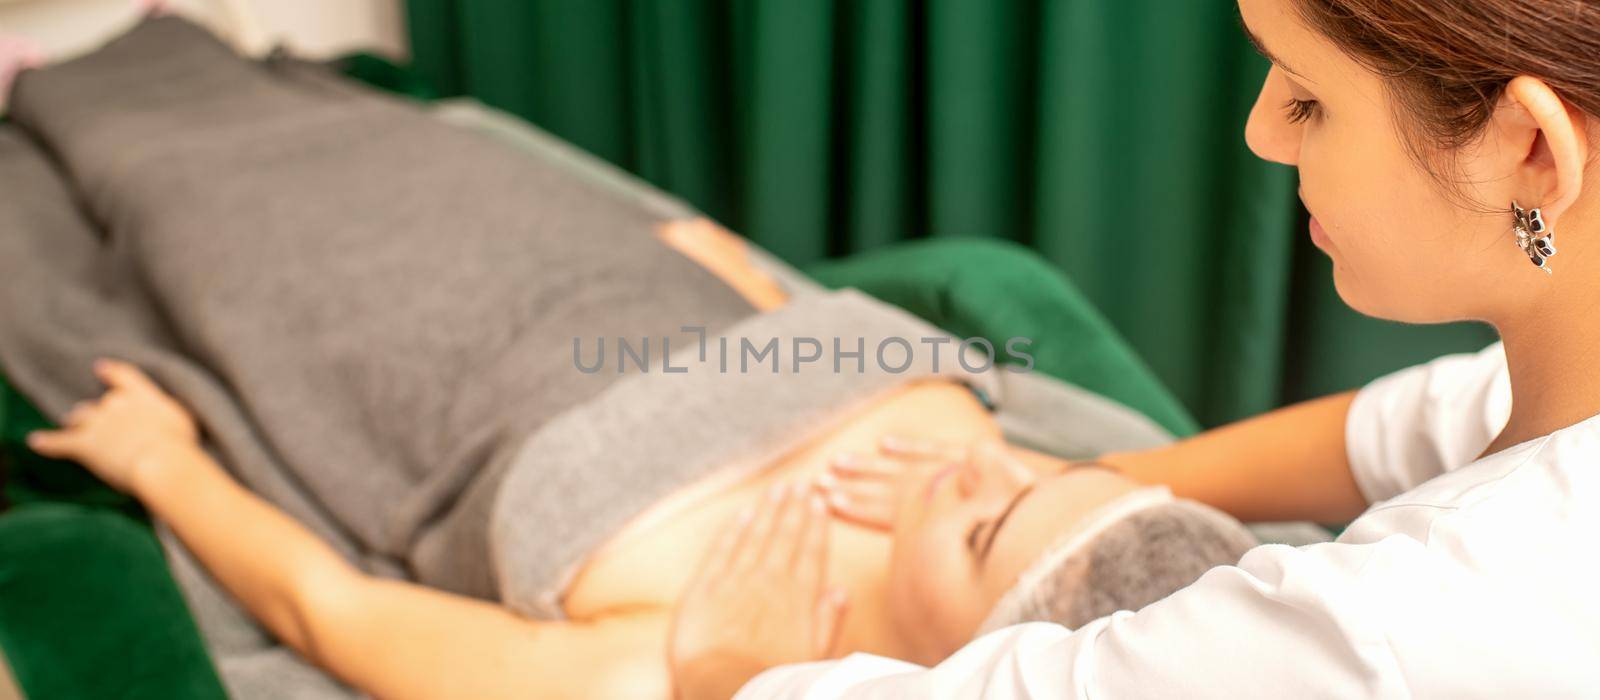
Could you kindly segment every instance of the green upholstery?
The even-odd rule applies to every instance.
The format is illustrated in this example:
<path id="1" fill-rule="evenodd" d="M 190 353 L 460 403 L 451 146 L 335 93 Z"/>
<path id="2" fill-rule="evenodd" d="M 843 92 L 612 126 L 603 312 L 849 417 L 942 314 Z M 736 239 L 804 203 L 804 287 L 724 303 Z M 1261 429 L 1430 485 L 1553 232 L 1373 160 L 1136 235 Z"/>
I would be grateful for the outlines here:
<path id="1" fill-rule="evenodd" d="M 983 337 L 993 342 L 1002 358 L 1006 339 L 1019 337 L 1033 340 L 1025 349 L 1034 359 L 1034 370 L 1062 379 L 1138 410 L 1180 438 L 1199 431 L 1194 419 L 1096 309 L 1063 274 L 1037 254 L 1017 243 L 984 238 L 942 238 L 917 241 L 813 265 L 806 272 L 828 286 L 852 286 L 929 320 L 958 337 Z"/>
<path id="2" fill-rule="evenodd" d="M 0 517 L 0 643 L 19 686 L 29 698 L 128 698 L 193 699 L 226 697 L 179 592 L 168 573 L 158 543 L 147 522 L 106 508 L 66 503 L 31 503 L 15 507 Z"/>

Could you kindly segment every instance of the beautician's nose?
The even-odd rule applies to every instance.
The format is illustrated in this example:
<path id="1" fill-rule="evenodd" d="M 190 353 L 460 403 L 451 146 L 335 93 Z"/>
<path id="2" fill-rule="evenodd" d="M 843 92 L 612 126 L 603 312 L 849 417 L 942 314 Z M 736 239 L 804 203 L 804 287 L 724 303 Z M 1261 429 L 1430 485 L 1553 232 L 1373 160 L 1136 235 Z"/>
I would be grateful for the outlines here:
<path id="1" fill-rule="evenodd" d="M 1266 160 L 1293 166 L 1297 165 L 1303 131 L 1303 125 L 1291 123 L 1281 107 L 1290 97 L 1288 84 L 1279 73 L 1277 67 L 1273 66 L 1265 77 L 1257 99 L 1249 115 L 1245 129 L 1245 136 L 1248 147 L 1256 156 Z"/>

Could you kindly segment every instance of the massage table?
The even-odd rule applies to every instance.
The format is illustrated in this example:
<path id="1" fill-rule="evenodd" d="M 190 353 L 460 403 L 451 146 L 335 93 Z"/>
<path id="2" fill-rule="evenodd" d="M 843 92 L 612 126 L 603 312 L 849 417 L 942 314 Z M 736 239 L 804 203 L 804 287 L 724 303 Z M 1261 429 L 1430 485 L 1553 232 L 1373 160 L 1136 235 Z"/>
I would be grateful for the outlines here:
<path id="1" fill-rule="evenodd" d="M 204 698 L 227 696 L 144 513 L 136 502 L 105 487 L 77 465 L 45 459 L 28 451 L 23 442 L 28 431 L 48 426 L 39 413 L 0 376 L 0 463 L 3 467 L 5 509 L 0 515 L 0 698 L 8 693 L 8 680 L 31 698 L 125 697 Z M 1106 410 L 1132 411 L 1147 421 L 1146 443 L 1159 444 L 1196 432 L 1197 424 L 1113 329 L 1058 270 L 1033 253 L 1015 244 L 983 239 L 929 239 L 815 264 L 801 273 L 756 248 L 754 259 L 787 286 L 854 287 L 913 313 L 959 337 L 1031 337 L 1042 410 L 1047 410 L 1053 392 L 1077 392 L 1076 400 L 1102 401 Z M 576 178 L 585 178 L 609 188 L 617 197 L 643 203 L 672 218 L 697 214 L 689 205 L 523 121 L 466 99 L 429 102 L 436 117 L 481 132 L 531 156 L 558 162 Z M 360 54 L 338 62 L 346 74 L 385 89 L 428 101 L 432 93 L 407 71 L 375 57 Z M 1070 423 L 1057 434 L 1002 424 L 1010 439 L 1071 458 Z M 7 665 L 15 681 L 2 676 Z"/>

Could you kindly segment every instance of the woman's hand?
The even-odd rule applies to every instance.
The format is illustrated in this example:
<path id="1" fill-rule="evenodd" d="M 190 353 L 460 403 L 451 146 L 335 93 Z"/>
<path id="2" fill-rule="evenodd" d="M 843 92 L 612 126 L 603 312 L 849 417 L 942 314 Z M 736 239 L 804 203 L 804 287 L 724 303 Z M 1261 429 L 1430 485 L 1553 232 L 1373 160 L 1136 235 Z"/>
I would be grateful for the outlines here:
<path id="1" fill-rule="evenodd" d="M 1003 445 L 997 441 L 964 446 L 923 439 L 889 435 L 880 439 L 878 454 L 844 453 L 834 456 L 818 483 L 826 495 L 829 507 L 839 517 L 869 528 L 888 532 L 893 530 L 901 489 L 906 482 L 906 472 L 921 467 L 941 468 L 952 463 L 966 463 L 980 453 L 987 454 L 995 449 L 1004 450 Z"/>
<path id="2" fill-rule="evenodd" d="M 150 468 L 175 449 L 192 449 L 198 447 L 198 432 L 194 420 L 182 406 L 133 365 L 120 361 L 103 359 L 95 363 L 94 372 L 109 389 L 99 400 L 79 403 L 66 415 L 62 429 L 31 432 L 26 441 L 30 448 L 44 456 L 78 461 L 112 487 L 124 492 L 133 492 L 142 471 Z"/>
<path id="3" fill-rule="evenodd" d="M 678 698 L 730 698 L 748 679 L 773 666 L 833 657 L 847 604 L 842 589 L 825 587 L 829 514 L 819 495 L 804 486 L 778 485 L 760 505 L 747 510 L 717 538 L 679 604 L 672 628 L 668 655 Z"/>

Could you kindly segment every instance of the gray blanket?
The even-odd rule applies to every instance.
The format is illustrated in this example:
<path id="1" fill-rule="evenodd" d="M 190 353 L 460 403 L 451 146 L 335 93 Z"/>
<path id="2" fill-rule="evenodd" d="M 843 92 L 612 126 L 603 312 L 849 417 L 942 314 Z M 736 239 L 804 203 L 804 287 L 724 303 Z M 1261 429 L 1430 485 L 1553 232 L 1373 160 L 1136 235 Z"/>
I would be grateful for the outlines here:
<path id="1" fill-rule="evenodd" d="M 654 217 L 474 134 L 440 124 L 421 110 L 342 82 L 293 61 L 247 62 L 194 26 L 175 18 L 149 21 L 93 55 L 21 76 L 12 97 L 13 118 L 57 155 L 107 240 L 90 252 L 127 282 L 115 299 L 162 330 L 162 345 L 219 388 L 243 425 L 211 425 L 206 404 L 196 406 L 230 465 L 247 484 L 368 552 L 403 561 L 421 534 L 509 441 L 604 388 L 617 376 L 573 371 L 572 337 L 669 336 L 687 344 L 684 324 L 719 329 L 753 312 L 749 305 L 705 271 L 653 239 Z M 9 367 L 22 385 L 48 361 L 83 370 L 81 351 L 67 355 L 28 354 Z M 47 410 L 84 393 L 83 385 L 41 398 Z M 185 379 L 153 367 L 173 390 L 184 392 Z M 491 598 L 493 591 L 465 584 L 467 592 Z M 235 450 L 258 452 L 260 459 L 243 459 Z"/>
<path id="2" fill-rule="evenodd" d="M 94 55 L 22 77 L 11 101 L 18 128 L 0 131 L 0 329 L 0 360 L 9 376 L 53 418 L 99 389 L 86 370 L 92 357 L 115 356 L 138 362 L 193 409 L 205 427 L 209 446 L 240 480 L 277 504 L 368 570 L 495 600 L 532 616 L 558 617 L 561 588 L 589 551 L 658 497 L 719 469 L 752 469 L 830 426 L 843 409 L 907 380 L 936 373 L 924 354 L 902 372 L 883 372 L 870 353 L 879 338 L 943 335 L 924 322 L 853 292 L 822 294 L 781 268 L 799 298 L 779 312 L 759 315 L 702 269 L 654 242 L 650 229 L 672 209 L 580 176 L 557 159 L 537 159 L 291 60 L 244 61 L 186 22 L 151 21 Z M 965 373 L 946 355 L 943 368 L 995 397 L 1008 430 L 1069 454 L 1156 444 L 1168 437 L 1143 418 L 1102 399 L 1020 375 Z M 162 532 L 173 566 L 232 693 L 239 697 L 336 696 L 349 692 L 272 643 L 213 585 L 170 534 Z M 869 352 L 862 373 L 835 372 L 827 361 L 794 370 L 786 349 L 778 373 L 723 371 L 714 353 L 702 360 L 686 325 L 706 327 L 708 336 L 789 344 L 795 336 L 861 341 Z M 669 339 L 678 373 L 632 373 L 583 373 L 574 368 L 573 338 L 638 338 Z M 1081 418 L 1054 433 L 1004 410 L 1008 404 L 1046 416 L 1077 412 Z"/>
<path id="3" fill-rule="evenodd" d="M 52 419 L 100 390 L 87 370 L 94 356 L 118 356 L 142 365 L 196 413 L 217 456 L 239 478 L 371 571 L 412 577 L 466 594 L 496 598 L 485 538 L 461 535 L 450 559 L 480 562 L 472 571 L 413 557 L 420 541 L 444 526 L 471 525 L 471 518 L 451 517 L 458 496 L 544 422 L 606 389 L 619 375 L 578 373 L 571 358 L 573 337 L 670 337 L 687 346 L 686 324 L 717 331 L 753 313 L 749 305 L 708 273 L 652 238 L 658 217 L 480 135 L 439 123 L 414 107 L 338 81 L 295 61 L 245 62 L 187 22 L 154 20 L 88 57 L 21 76 L 10 101 L 13 119 L 57 159 L 52 163 L 12 126 L 0 133 L 0 239 L 0 354 L 7 373 Z"/>

